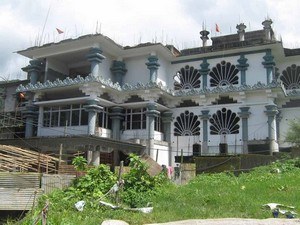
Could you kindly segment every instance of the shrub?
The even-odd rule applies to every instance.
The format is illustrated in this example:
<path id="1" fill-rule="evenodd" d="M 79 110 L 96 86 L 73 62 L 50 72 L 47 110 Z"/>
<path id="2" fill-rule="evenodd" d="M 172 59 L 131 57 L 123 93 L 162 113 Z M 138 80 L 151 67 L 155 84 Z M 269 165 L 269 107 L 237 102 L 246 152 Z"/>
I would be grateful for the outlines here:
<path id="1" fill-rule="evenodd" d="M 74 168 L 78 171 L 85 171 L 87 166 L 87 160 L 82 156 L 78 156 L 74 158 L 72 162 L 72 165 L 74 165 Z"/>
<path id="2" fill-rule="evenodd" d="M 67 192 L 74 195 L 74 196 L 84 198 L 89 197 L 98 198 L 102 197 L 105 193 L 109 191 L 112 186 L 116 183 L 117 179 L 116 175 L 112 172 L 110 171 L 109 167 L 103 164 L 102 164 L 97 167 L 93 168 L 91 168 L 88 170 L 86 175 L 75 180 L 73 184 L 70 188 L 67 189 Z"/>
<path id="3" fill-rule="evenodd" d="M 123 178 L 125 182 L 124 187 L 124 191 L 122 194 L 122 198 L 125 203 L 132 207 L 144 207 L 150 202 L 152 197 L 155 193 L 156 188 L 160 186 L 167 181 L 166 174 L 162 173 L 153 177 L 149 175 L 147 171 L 148 167 L 146 163 L 142 162 L 138 156 L 131 154 L 130 157 L 130 163 L 129 165 L 131 168 L 129 172 L 123 175 Z"/>

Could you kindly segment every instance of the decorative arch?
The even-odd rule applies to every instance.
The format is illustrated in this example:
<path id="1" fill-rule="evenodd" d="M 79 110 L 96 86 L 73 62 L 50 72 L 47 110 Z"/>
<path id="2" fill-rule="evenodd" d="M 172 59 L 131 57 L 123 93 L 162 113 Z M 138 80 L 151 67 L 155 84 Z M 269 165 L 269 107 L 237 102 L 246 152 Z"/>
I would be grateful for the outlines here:
<path id="1" fill-rule="evenodd" d="M 212 135 L 231 134 L 238 134 L 239 132 L 239 127 L 240 127 L 238 123 L 240 120 L 236 113 L 232 112 L 230 109 L 222 108 L 223 109 L 219 110 L 214 114 L 212 116 L 209 120 L 211 124 L 210 129 L 210 134 Z"/>
<path id="2" fill-rule="evenodd" d="M 230 63 L 231 62 L 221 61 L 221 63 L 219 63 L 214 67 L 212 69 L 209 74 L 210 78 L 210 85 L 211 87 L 222 86 L 238 84 L 238 75 L 237 75 L 239 71 L 236 66 Z"/>
<path id="3" fill-rule="evenodd" d="M 174 88 L 175 90 L 188 89 L 200 88 L 200 82 L 201 84 L 200 77 L 200 73 L 198 69 L 196 69 L 192 66 L 186 65 L 186 66 L 180 69 L 176 74 L 174 78 Z"/>
<path id="4" fill-rule="evenodd" d="M 284 70 L 283 71 L 281 76 L 280 79 L 283 83 L 286 89 L 299 89 L 300 87 L 300 66 L 298 66 L 294 64 L 292 64 L 292 65 L 288 67 Z"/>
<path id="5" fill-rule="evenodd" d="M 199 124 L 200 126 L 200 121 L 198 121 L 198 116 L 194 115 L 194 113 L 187 110 L 183 113 L 179 114 L 181 115 L 177 117 L 175 122 L 174 123 L 174 135 L 177 136 L 195 136 L 200 135 L 200 129 Z"/>

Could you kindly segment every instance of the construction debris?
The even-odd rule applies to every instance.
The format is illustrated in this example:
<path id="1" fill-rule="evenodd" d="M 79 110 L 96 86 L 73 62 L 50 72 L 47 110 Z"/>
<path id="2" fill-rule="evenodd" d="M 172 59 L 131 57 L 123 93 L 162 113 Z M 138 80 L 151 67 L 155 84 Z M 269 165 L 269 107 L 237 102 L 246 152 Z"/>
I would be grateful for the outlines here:
<path id="1" fill-rule="evenodd" d="M 59 161 L 59 159 L 42 153 L 31 150 L 24 149 L 13 146 L 4 145 L 0 145 L 0 171 L 7 172 L 37 172 L 54 173 L 56 170 L 56 165 Z"/>
<path id="2" fill-rule="evenodd" d="M 85 205 L 85 201 L 81 200 L 83 201 L 77 201 L 79 202 L 75 203 L 75 208 L 79 211 L 83 211 L 83 209 Z"/>
<path id="3" fill-rule="evenodd" d="M 295 218 L 297 214 L 297 213 L 292 210 L 296 208 L 293 206 L 287 206 L 282 204 L 276 203 L 267 203 L 269 204 L 265 204 L 262 206 L 266 207 L 271 210 L 274 218 L 278 218 L 280 213 L 281 214 L 285 216 L 285 217 L 291 219 L 291 218 Z"/>

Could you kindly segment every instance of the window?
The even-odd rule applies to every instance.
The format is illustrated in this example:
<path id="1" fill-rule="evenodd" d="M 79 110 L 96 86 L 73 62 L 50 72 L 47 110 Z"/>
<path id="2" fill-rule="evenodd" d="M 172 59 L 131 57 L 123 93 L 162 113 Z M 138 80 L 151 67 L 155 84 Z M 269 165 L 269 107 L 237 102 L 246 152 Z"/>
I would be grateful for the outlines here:
<path id="1" fill-rule="evenodd" d="M 51 110 L 51 127 L 56 127 L 60 125 L 58 123 L 59 119 L 59 107 L 52 107 Z"/>
<path id="2" fill-rule="evenodd" d="M 159 114 L 156 118 L 155 116 L 155 122 L 154 129 L 155 131 L 159 131 L 160 133 L 161 129 L 161 118 Z"/>
<path id="3" fill-rule="evenodd" d="M 210 129 L 210 134 L 213 135 L 219 135 L 234 134 L 238 134 L 239 132 L 239 125 L 238 123 L 240 120 L 236 113 L 232 112 L 230 109 L 222 108 L 222 109 L 213 114 L 211 118 L 209 120 L 211 124 Z"/>
<path id="4" fill-rule="evenodd" d="M 75 105 L 66 105 L 60 106 L 44 107 L 43 120 L 43 126 L 46 127 L 57 127 L 70 126 L 74 126 L 87 125 L 88 123 L 88 112 L 86 112 L 81 104 L 77 104 Z"/>
<path id="5" fill-rule="evenodd" d="M 300 67 L 294 64 L 288 67 L 284 70 L 283 69 L 282 75 L 280 78 L 284 85 L 286 89 L 292 90 L 293 89 L 299 89 L 300 87 Z"/>
<path id="6" fill-rule="evenodd" d="M 72 110 L 71 122 L 71 126 L 77 126 L 79 125 L 80 117 L 80 109 L 76 109 Z"/>
<path id="7" fill-rule="evenodd" d="M 98 112 L 98 126 L 104 128 L 109 128 L 110 130 L 111 126 L 110 119 L 108 115 L 108 109 L 104 107 L 102 111 Z"/>
<path id="8" fill-rule="evenodd" d="M 70 116 L 71 112 L 70 110 L 70 106 L 60 106 L 60 118 L 59 122 L 60 120 L 59 126 L 69 126 L 71 120 Z"/>
<path id="9" fill-rule="evenodd" d="M 200 135 L 200 121 L 198 120 L 198 116 L 193 113 L 186 110 L 185 112 L 180 114 L 181 115 L 177 117 L 175 122 L 174 123 L 174 135 L 177 136 L 196 136 Z"/>
<path id="10" fill-rule="evenodd" d="M 80 125 L 88 125 L 88 112 L 83 109 L 82 108 L 80 112 L 81 112 L 80 120 L 81 118 L 80 122 Z"/>
<path id="11" fill-rule="evenodd" d="M 45 127 L 49 127 L 50 125 L 51 112 L 51 108 L 47 107 L 44 107 L 43 122 L 43 126 Z"/>
<path id="12" fill-rule="evenodd" d="M 211 69 L 213 70 L 209 73 L 210 79 L 210 86 L 213 87 L 221 86 L 232 85 L 238 84 L 238 75 L 237 75 L 239 71 L 236 67 L 236 66 L 231 64 L 230 62 L 222 61 L 222 62 L 217 64 L 216 66 Z"/>
<path id="13" fill-rule="evenodd" d="M 185 67 L 180 69 L 181 70 L 177 72 L 174 81 L 174 89 L 176 90 L 189 89 L 200 88 L 200 74 L 199 70 L 198 70 L 192 66 L 186 65 Z"/>
<path id="14" fill-rule="evenodd" d="M 146 109 L 144 108 L 140 109 L 126 109 L 125 122 L 125 129 L 129 130 L 132 129 L 146 129 Z"/>

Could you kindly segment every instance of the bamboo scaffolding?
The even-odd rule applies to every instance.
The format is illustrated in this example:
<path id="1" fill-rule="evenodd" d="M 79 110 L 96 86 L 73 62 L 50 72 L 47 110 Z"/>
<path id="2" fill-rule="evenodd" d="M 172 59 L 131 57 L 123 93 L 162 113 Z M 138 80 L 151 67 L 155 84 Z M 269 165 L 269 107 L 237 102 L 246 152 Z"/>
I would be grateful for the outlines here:
<path id="1" fill-rule="evenodd" d="M 42 153 L 11 146 L 4 145 L 0 145 L 0 171 L 14 171 L 18 170 L 24 172 L 30 171 L 35 172 L 39 172 L 40 168 L 46 171 L 46 173 L 52 172 L 56 172 L 56 165 L 59 161 L 59 159 L 46 154 L 42 154 Z"/>

